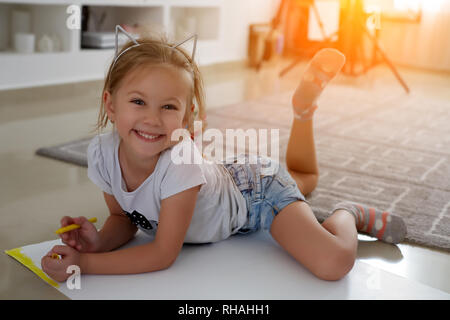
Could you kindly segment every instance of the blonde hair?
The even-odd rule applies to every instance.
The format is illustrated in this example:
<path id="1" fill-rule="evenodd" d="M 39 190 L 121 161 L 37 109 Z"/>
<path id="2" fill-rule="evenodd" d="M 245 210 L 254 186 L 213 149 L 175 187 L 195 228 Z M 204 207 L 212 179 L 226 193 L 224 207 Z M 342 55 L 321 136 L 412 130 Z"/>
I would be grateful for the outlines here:
<path id="1" fill-rule="evenodd" d="M 125 53 L 120 55 L 124 51 L 136 44 L 131 41 L 127 42 L 118 53 L 120 56 L 116 61 L 111 63 L 107 74 L 102 92 L 101 104 L 97 122 L 93 131 L 101 132 L 101 130 L 107 126 L 109 120 L 106 111 L 105 104 L 103 98 L 106 91 L 110 92 L 111 96 L 120 86 L 122 81 L 128 73 L 143 65 L 162 64 L 173 66 L 186 71 L 191 75 L 192 83 L 191 93 L 188 98 L 185 116 L 184 119 L 188 121 L 188 129 L 191 135 L 194 136 L 194 120 L 198 121 L 202 121 L 202 132 L 207 127 L 206 118 L 204 91 L 203 83 L 199 69 L 197 65 L 183 48 L 179 47 L 173 48 L 173 44 L 169 43 L 165 37 L 160 35 L 159 37 L 154 37 L 146 36 L 135 40 L 140 44 L 132 48 Z M 196 104 L 196 109 L 192 113 L 191 106 Z"/>

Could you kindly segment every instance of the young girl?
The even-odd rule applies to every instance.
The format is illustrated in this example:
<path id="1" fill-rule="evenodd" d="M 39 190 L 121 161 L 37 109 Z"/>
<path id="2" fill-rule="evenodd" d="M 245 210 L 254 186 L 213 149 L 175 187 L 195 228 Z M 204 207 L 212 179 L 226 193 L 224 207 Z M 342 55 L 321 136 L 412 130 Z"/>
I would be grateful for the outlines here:
<path id="1" fill-rule="evenodd" d="M 173 264 L 184 243 L 207 243 L 223 240 L 234 234 L 252 232 L 262 228 L 268 230 L 281 247 L 318 277 L 327 280 L 338 280 L 350 271 L 354 263 L 357 249 L 357 229 L 387 242 L 394 243 L 402 241 L 406 232 L 405 224 L 398 216 L 349 202 L 337 204 L 330 217 L 320 225 L 304 197 L 316 188 L 319 175 L 313 136 L 313 114 L 317 107 L 315 102 L 325 86 L 339 71 L 344 63 L 344 56 L 335 49 L 324 49 L 317 53 L 307 68 L 292 99 L 294 116 L 286 157 L 287 170 L 281 165 L 271 172 L 263 171 L 263 165 L 269 159 L 257 156 L 257 163 L 250 163 L 250 157 L 245 155 L 222 163 L 176 164 L 171 160 L 171 152 L 178 143 L 187 144 L 196 151 L 195 143 L 190 139 L 172 141 L 171 136 L 176 129 L 187 128 L 191 134 L 197 106 L 198 121 L 205 121 L 203 87 L 199 70 L 192 58 L 181 48 L 160 40 L 141 38 L 124 46 L 110 67 L 105 81 L 97 129 L 103 129 L 110 121 L 114 126 L 112 133 L 98 134 L 91 142 L 88 149 L 88 177 L 101 188 L 110 214 L 100 232 L 84 217 L 63 217 L 60 225 L 79 224 L 82 228 L 60 235 L 65 246 L 55 246 L 42 260 L 43 270 L 56 281 L 64 281 L 70 275 L 65 272 L 69 265 L 78 265 L 84 274 L 128 274 L 149 272 L 167 268 Z M 154 240 L 148 244 L 115 250 L 133 238 L 138 229 L 148 232 L 156 232 Z M 62 259 L 51 259 L 53 253 L 61 255 Z"/>

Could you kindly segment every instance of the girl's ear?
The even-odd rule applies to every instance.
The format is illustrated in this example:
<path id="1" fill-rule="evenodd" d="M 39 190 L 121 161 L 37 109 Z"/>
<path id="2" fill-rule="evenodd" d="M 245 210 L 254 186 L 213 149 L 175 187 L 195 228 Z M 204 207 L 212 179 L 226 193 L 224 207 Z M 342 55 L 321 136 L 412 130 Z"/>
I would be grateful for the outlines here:
<path id="1" fill-rule="evenodd" d="M 188 121 L 185 117 L 182 122 L 182 126 L 184 129 L 188 129 Z"/>
<path id="2" fill-rule="evenodd" d="M 115 119 L 115 114 L 113 105 L 112 100 L 112 96 L 109 91 L 105 91 L 103 95 L 103 100 L 106 112 L 109 120 L 113 123 L 114 123 Z"/>
<path id="3" fill-rule="evenodd" d="M 184 117 L 182 124 L 183 128 L 187 129 L 189 124 L 189 121 L 190 119 L 186 117 Z M 193 118 L 194 116 L 195 103 L 190 106 L 191 110 L 190 114 L 191 116 L 189 117 Z"/>

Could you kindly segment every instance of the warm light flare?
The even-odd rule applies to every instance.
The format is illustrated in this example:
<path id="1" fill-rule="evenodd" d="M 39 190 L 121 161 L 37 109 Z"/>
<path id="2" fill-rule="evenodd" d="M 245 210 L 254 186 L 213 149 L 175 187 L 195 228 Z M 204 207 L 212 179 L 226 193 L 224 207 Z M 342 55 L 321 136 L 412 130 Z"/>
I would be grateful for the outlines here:
<path id="1" fill-rule="evenodd" d="M 416 12 L 420 9 L 422 0 L 394 0 L 394 9 L 400 11 L 412 11 Z"/>
<path id="2" fill-rule="evenodd" d="M 418 12 L 421 8 L 425 11 L 430 11 L 435 12 L 439 10 L 440 10 L 444 0 L 394 0 L 394 7 L 396 10 L 403 11 L 407 11 Z"/>

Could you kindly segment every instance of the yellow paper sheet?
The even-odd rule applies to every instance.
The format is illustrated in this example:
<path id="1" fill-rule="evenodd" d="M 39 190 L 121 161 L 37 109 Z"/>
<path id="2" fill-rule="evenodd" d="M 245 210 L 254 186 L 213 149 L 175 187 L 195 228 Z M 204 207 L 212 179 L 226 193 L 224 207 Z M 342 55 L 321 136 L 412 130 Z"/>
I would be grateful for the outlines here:
<path id="1" fill-rule="evenodd" d="M 5 250 L 5 253 L 12 257 L 21 263 L 37 275 L 46 282 L 53 286 L 53 287 L 58 288 L 59 284 L 53 280 L 44 273 L 42 269 L 35 265 L 31 258 L 24 254 L 21 247 L 9 250 Z"/>

